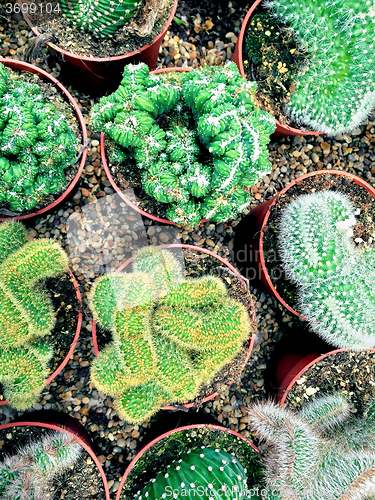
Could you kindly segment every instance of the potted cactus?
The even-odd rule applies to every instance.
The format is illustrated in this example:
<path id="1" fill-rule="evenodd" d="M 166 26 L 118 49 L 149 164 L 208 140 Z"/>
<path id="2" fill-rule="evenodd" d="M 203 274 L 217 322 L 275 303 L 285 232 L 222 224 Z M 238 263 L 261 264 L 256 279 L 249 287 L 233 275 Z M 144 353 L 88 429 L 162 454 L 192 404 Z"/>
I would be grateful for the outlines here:
<path id="1" fill-rule="evenodd" d="M 162 406 L 173 402 L 182 403 L 198 397 L 203 383 L 208 383 L 241 352 L 248 341 L 252 326 L 247 308 L 237 300 L 230 298 L 226 287 L 220 278 L 213 276 L 205 276 L 198 278 L 186 278 L 179 262 L 171 252 L 162 248 L 145 247 L 137 252 L 133 261 L 133 272 L 107 274 L 96 281 L 90 293 L 90 307 L 96 322 L 112 334 L 112 341 L 107 344 L 93 363 L 91 371 L 91 381 L 103 393 L 115 396 L 115 406 L 121 418 L 133 423 L 144 421 L 158 411 Z M 251 342 L 250 349 L 244 348 L 245 362 L 251 350 Z M 93 328 L 94 336 L 97 328 Z"/>
<path id="2" fill-rule="evenodd" d="M 77 302 L 80 298 L 78 287 L 68 268 L 68 259 L 65 253 L 57 243 L 49 239 L 31 240 L 23 225 L 17 222 L 12 221 L 0 224 L 0 301 L 1 305 L 0 322 L 1 349 L 0 354 L 0 380 L 3 396 L 12 407 L 19 411 L 23 411 L 32 407 L 44 386 L 66 365 L 77 341 L 82 321 L 82 314 L 77 312 Z M 54 344 L 64 339 L 66 346 L 59 346 L 64 355 L 54 358 Z M 49 279 L 49 289 L 54 291 L 53 301 L 41 283 Z M 76 328 L 75 335 L 67 335 L 71 327 Z M 55 304 L 61 308 L 60 316 L 56 314 Z M 55 337 L 48 338 L 53 331 Z M 52 376 L 46 379 L 52 370 Z"/>
<path id="3" fill-rule="evenodd" d="M 222 222 L 235 217 L 250 203 L 250 196 L 244 188 L 252 185 L 271 169 L 267 147 L 270 134 L 275 130 L 274 119 L 254 106 L 253 96 L 256 83 L 243 81 L 234 63 L 230 63 L 223 67 L 206 67 L 198 71 L 165 73 L 158 75 L 149 75 L 146 65 L 130 66 L 125 67 L 122 83 L 115 93 L 102 99 L 92 108 L 91 118 L 94 129 L 104 132 L 110 139 L 110 161 L 112 178 L 116 173 L 120 188 L 128 187 L 134 188 L 144 215 L 152 211 L 164 222 L 195 226 L 203 219 Z M 105 166 L 105 153 L 102 147 L 103 162 Z"/>

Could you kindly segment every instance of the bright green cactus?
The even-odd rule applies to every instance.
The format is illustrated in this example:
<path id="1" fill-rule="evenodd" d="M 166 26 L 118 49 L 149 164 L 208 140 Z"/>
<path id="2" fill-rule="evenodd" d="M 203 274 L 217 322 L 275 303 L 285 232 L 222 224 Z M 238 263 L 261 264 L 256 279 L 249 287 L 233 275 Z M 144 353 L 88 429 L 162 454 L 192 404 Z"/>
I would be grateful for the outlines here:
<path id="1" fill-rule="evenodd" d="M 287 277 L 298 286 L 298 309 L 309 321 L 312 329 L 330 343 L 338 347 L 365 348 L 375 346 L 375 335 L 373 326 L 375 322 L 375 289 L 374 252 L 364 252 L 355 246 L 352 227 L 356 224 L 355 210 L 350 201 L 342 194 L 330 191 L 324 191 L 299 197 L 290 203 L 282 212 L 279 228 L 279 248 Z"/>
<path id="2" fill-rule="evenodd" d="M 253 429 L 272 447 L 267 454 L 265 477 L 268 489 L 267 497 L 273 500 L 319 500 L 323 499 L 336 500 L 369 500 L 375 498 L 375 460 L 374 401 L 369 407 L 364 417 L 350 417 L 352 409 L 343 396 L 339 395 L 321 397 L 308 404 L 297 414 L 270 403 L 262 403 L 254 405 L 247 412 Z"/>
<path id="3" fill-rule="evenodd" d="M 93 363 L 91 378 L 96 387 L 104 393 L 115 395 L 115 406 L 121 417 L 131 422 L 141 422 L 156 412 L 164 403 L 189 401 L 198 395 L 200 384 L 208 381 L 239 352 L 250 331 L 249 315 L 243 305 L 228 297 L 226 287 L 219 278 L 209 277 L 185 280 L 180 264 L 170 251 L 148 247 L 139 251 L 134 258 L 133 273 L 109 274 L 96 281 L 90 293 L 90 306 L 95 320 L 112 332 L 113 341 L 108 344 Z"/>
<path id="4" fill-rule="evenodd" d="M 59 193 L 66 185 L 66 179 L 63 170 L 75 162 L 78 142 L 64 115 L 56 112 L 55 107 L 45 101 L 39 85 L 24 82 L 18 77 L 11 76 L 0 62 L 0 206 L 8 207 L 12 210 L 22 212 L 32 209 L 46 195 Z"/>
<path id="5" fill-rule="evenodd" d="M 267 147 L 270 135 L 275 129 L 275 119 L 254 106 L 255 83 L 243 80 L 234 63 L 229 63 L 224 67 L 206 67 L 201 70 L 181 74 L 149 75 L 147 66 L 143 64 L 125 66 L 122 83 L 115 93 L 102 99 L 92 108 L 91 117 L 94 128 L 103 131 L 115 144 L 111 158 L 112 163 L 126 161 L 129 156 L 133 156 L 140 171 L 143 190 L 159 202 L 166 204 L 166 216 L 178 224 L 197 225 L 203 217 L 218 222 L 235 217 L 250 204 L 250 195 L 242 188 L 253 184 L 271 170 Z"/>
<path id="6" fill-rule="evenodd" d="M 52 482 L 55 477 L 67 471 L 77 460 L 80 456 L 82 448 L 73 436 L 65 433 L 55 431 L 39 440 L 32 442 L 20 449 L 16 455 L 6 457 L 0 464 L 0 497 L 4 500 L 18 500 L 22 499 L 35 500 L 43 500 L 51 495 Z"/>

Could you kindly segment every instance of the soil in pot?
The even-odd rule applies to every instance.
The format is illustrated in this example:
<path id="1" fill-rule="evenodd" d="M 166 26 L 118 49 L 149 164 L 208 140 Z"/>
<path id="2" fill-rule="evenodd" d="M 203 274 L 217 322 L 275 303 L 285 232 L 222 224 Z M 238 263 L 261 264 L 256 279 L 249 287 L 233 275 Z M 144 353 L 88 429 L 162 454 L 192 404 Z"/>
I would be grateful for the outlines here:
<path id="1" fill-rule="evenodd" d="M 80 56 L 104 58 L 125 55 L 151 43 L 163 29 L 171 13 L 174 0 L 141 0 L 136 16 L 126 25 L 122 27 L 108 38 L 99 38 L 93 33 L 82 31 L 72 26 L 62 14 L 61 9 L 57 1 L 41 0 L 37 5 L 37 11 L 32 13 L 35 7 L 31 8 L 35 3 L 31 0 L 24 0 L 24 10 L 40 33 L 46 35 L 48 40 L 63 49 Z"/>
<path id="2" fill-rule="evenodd" d="M 82 452 L 72 468 L 54 478 L 51 487 L 51 496 L 46 496 L 45 500 L 59 499 L 70 500 L 105 500 L 105 493 L 103 483 L 100 473 L 91 457 L 84 448 Z M 30 442 L 40 439 L 54 431 L 42 427 L 28 426 L 22 427 L 13 427 L 0 430 L 0 462 L 7 455 L 12 455 L 16 454 L 18 449 L 25 446 Z"/>
<path id="3" fill-rule="evenodd" d="M 120 499 L 123 500 L 130 500 L 134 498 L 138 490 L 142 490 L 148 482 L 154 478 L 159 472 L 165 469 L 182 455 L 190 450 L 194 450 L 202 446 L 220 449 L 236 456 L 248 472 L 248 490 L 258 486 L 262 484 L 262 475 L 263 469 L 259 460 L 259 456 L 247 442 L 229 433 L 217 430 L 213 430 L 208 427 L 177 431 L 156 443 L 144 453 L 135 464 L 125 482 Z"/>
<path id="4" fill-rule="evenodd" d="M 360 209 L 360 213 L 356 217 L 358 221 L 354 229 L 354 239 L 360 238 L 364 241 L 354 244 L 361 245 L 375 244 L 371 235 L 375 235 L 375 205 L 373 196 L 362 186 L 355 184 L 354 180 L 347 177 L 330 174 L 321 174 L 299 181 L 284 194 L 278 197 L 275 205 L 270 207 L 270 215 L 267 226 L 264 229 L 263 246 L 266 265 L 269 275 L 273 285 L 284 301 L 294 309 L 298 311 L 297 294 L 297 287 L 291 283 L 285 276 L 281 259 L 280 260 L 278 241 L 278 227 L 283 209 L 293 200 L 299 196 L 318 191 L 323 191 L 330 190 L 339 192 L 348 196 L 356 209 Z"/>

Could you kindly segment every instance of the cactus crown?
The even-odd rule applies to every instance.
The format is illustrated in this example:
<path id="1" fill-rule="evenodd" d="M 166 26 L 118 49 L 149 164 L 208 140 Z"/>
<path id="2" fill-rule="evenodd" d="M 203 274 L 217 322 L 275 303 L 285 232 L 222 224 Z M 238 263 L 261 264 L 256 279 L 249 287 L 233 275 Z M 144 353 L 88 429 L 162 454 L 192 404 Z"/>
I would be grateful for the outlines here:
<path id="1" fill-rule="evenodd" d="M 109 274 L 96 281 L 90 294 L 90 306 L 95 320 L 112 332 L 113 341 L 106 346 L 92 365 L 91 378 L 98 389 L 107 394 L 115 394 L 115 405 L 121 417 L 131 422 L 141 422 L 153 414 L 164 404 L 172 402 L 186 402 L 197 396 L 201 384 L 208 381 L 237 354 L 250 331 L 250 323 L 247 311 L 241 304 L 228 297 L 226 287 L 219 278 L 208 276 L 196 279 L 185 279 L 179 264 L 171 252 L 162 249 L 144 248 L 134 258 L 133 273 Z"/>
<path id="2" fill-rule="evenodd" d="M 298 122 L 333 135 L 352 130 L 365 120 L 375 105 L 374 38 L 374 7 L 372 2 L 341 0 L 322 2 L 314 0 L 303 0 L 296 2 L 288 0 L 274 0 L 267 3 L 277 17 L 284 23 L 291 27 L 307 56 L 306 67 L 295 75 L 295 89 L 287 109 L 292 118 Z"/>
<path id="3" fill-rule="evenodd" d="M 308 500 L 329 499 L 364 500 L 375 496 L 375 436 L 373 410 L 375 403 L 371 403 L 366 414 L 362 417 L 350 418 L 351 410 L 350 406 L 341 394 L 322 397 L 308 404 L 297 414 L 270 403 L 257 404 L 248 409 L 251 425 L 272 448 L 267 457 L 265 476 L 269 491 L 273 500 L 287 500 L 291 499 Z"/>
<path id="4" fill-rule="evenodd" d="M 130 156 L 134 158 L 142 179 L 142 187 L 147 194 L 159 202 L 168 204 L 166 213 L 168 218 L 178 224 L 197 225 L 202 218 L 223 221 L 235 216 L 249 204 L 250 198 L 243 188 L 254 184 L 271 169 L 266 145 L 269 141 L 269 136 L 275 129 L 275 119 L 254 106 L 255 83 L 244 81 L 234 63 L 230 63 L 223 67 L 206 67 L 201 70 L 180 74 L 150 75 L 145 64 L 125 66 L 122 83 L 114 94 L 101 99 L 92 109 L 91 117 L 94 128 L 105 132 L 116 144 L 111 155 L 111 162 L 126 161 Z"/>
<path id="5" fill-rule="evenodd" d="M 55 476 L 64 472 L 75 463 L 81 453 L 81 447 L 74 438 L 68 434 L 57 431 L 47 435 L 38 441 L 32 442 L 19 450 L 17 454 L 6 458 L 0 464 L 0 495 L 3 500 L 15 500 L 20 499 L 43 500 L 47 494 L 51 494 L 51 482 Z"/>
<path id="6" fill-rule="evenodd" d="M 41 390 L 48 370 L 46 365 L 52 356 L 52 347 L 44 337 L 50 333 L 55 323 L 55 316 L 51 301 L 45 293 L 40 283 L 43 279 L 61 274 L 67 270 L 68 260 L 66 255 L 59 245 L 52 240 L 45 239 L 30 241 L 25 229 L 21 224 L 12 221 L 0 224 L 0 381 L 3 385 L 5 398 L 9 400 L 10 404 L 20 411 L 24 411 L 32 406 Z"/>
<path id="7" fill-rule="evenodd" d="M 312 328 L 328 342 L 338 347 L 364 348 L 375 346 L 375 337 L 373 327 L 375 323 L 374 260 L 374 251 L 364 252 L 357 248 L 352 239 L 353 232 L 352 228 L 356 223 L 355 210 L 350 201 L 345 195 L 330 190 L 298 197 L 283 210 L 279 227 L 279 246 L 282 260 L 287 276 L 298 288 L 299 310 L 309 321 Z"/>

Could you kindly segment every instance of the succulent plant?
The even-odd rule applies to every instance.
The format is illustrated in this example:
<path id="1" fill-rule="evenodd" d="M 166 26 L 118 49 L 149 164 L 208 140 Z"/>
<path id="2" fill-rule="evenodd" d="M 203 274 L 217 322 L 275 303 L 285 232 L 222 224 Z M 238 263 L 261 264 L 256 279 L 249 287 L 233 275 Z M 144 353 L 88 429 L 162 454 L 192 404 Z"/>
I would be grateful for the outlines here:
<path id="1" fill-rule="evenodd" d="M 345 398 L 339 394 L 321 397 L 308 404 L 297 414 L 270 403 L 261 403 L 251 406 L 248 411 L 251 427 L 272 447 L 267 454 L 265 470 L 265 478 L 271 498 L 275 500 L 319 500 L 323 499 L 336 500 L 362 500 L 375 498 L 375 453 L 374 400 L 369 406 L 364 417 L 350 417 L 352 409 Z"/>
<path id="2" fill-rule="evenodd" d="M 12 210 L 23 212 L 31 209 L 47 195 L 59 193 L 66 185 L 64 169 L 75 162 L 78 142 L 65 116 L 61 113 L 56 112 L 55 107 L 44 99 L 40 85 L 24 82 L 20 77 L 11 75 L 0 62 L 0 206 L 8 207 Z"/>
<path id="3" fill-rule="evenodd" d="M 297 197 L 282 212 L 279 228 L 279 248 L 286 275 L 298 288 L 298 309 L 309 321 L 312 329 L 330 343 L 338 347 L 349 347 L 358 349 L 375 346 L 375 291 L 374 250 L 363 251 L 355 246 L 352 227 L 356 224 L 355 210 L 351 202 L 345 195 L 330 190 Z"/>
<path id="4" fill-rule="evenodd" d="M 43 500 L 52 493 L 51 488 L 51 483 L 55 476 L 63 473 L 76 462 L 80 455 L 82 449 L 74 437 L 69 434 L 55 431 L 36 441 L 31 442 L 19 450 L 17 454 L 5 458 L 0 464 L 0 495 L 3 500 Z"/>
<path id="5" fill-rule="evenodd" d="M 20 411 L 24 410 L 32 406 L 41 390 L 48 371 L 47 364 L 53 354 L 52 346 L 44 337 L 50 333 L 55 323 L 55 313 L 50 299 L 41 286 L 40 281 L 67 271 L 68 261 L 66 254 L 56 242 L 46 239 L 30 241 L 24 227 L 18 223 L 13 221 L 0 224 L 0 340 L 1 344 L 0 357 L 0 381 L 3 385 L 4 393 L 10 404 Z"/>
<path id="6" fill-rule="evenodd" d="M 234 217 L 250 203 L 250 196 L 243 188 L 251 185 L 271 170 L 267 147 L 270 135 L 275 129 L 275 120 L 267 113 L 261 111 L 254 106 L 255 83 L 244 81 L 233 62 L 223 67 L 206 67 L 201 70 L 177 74 L 149 75 L 146 64 L 125 66 L 122 82 L 114 94 L 103 98 L 92 108 L 91 117 L 94 128 L 105 132 L 115 143 L 111 156 L 111 162 L 122 162 L 134 158 L 142 180 L 142 187 L 147 194 L 159 202 L 167 204 L 166 214 L 169 219 L 178 224 L 197 225 L 203 217 L 219 222 Z"/>
<path id="7" fill-rule="evenodd" d="M 102 351 L 92 365 L 91 378 L 95 386 L 104 393 L 115 395 L 115 406 L 121 417 L 131 422 L 141 422 L 153 414 L 164 404 L 172 402 L 185 402 L 197 396 L 201 384 L 208 381 L 237 354 L 250 332 L 249 316 L 244 306 L 227 296 L 226 287 L 220 279 L 211 276 L 195 279 L 185 279 L 179 264 L 170 251 L 146 247 L 137 253 L 134 260 L 133 273 L 109 274 L 96 281 L 90 293 L 90 305 L 94 318 L 98 323 L 112 332 L 113 339 Z"/>
<path id="8" fill-rule="evenodd" d="M 324 2 L 312 0 L 303 0 L 297 3 L 289 0 L 274 0 L 268 3 L 277 17 L 294 31 L 297 40 L 307 55 L 306 66 L 294 75 L 295 85 L 294 93 L 290 95 L 290 103 L 286 109 L 291 117 L 300 123 L 333 135 L 352 130 L 365 120 L 375 106 L 374 42 L 373 33 L 374 6 L 372 2 L 353 2 L 343 0 Z"/>

